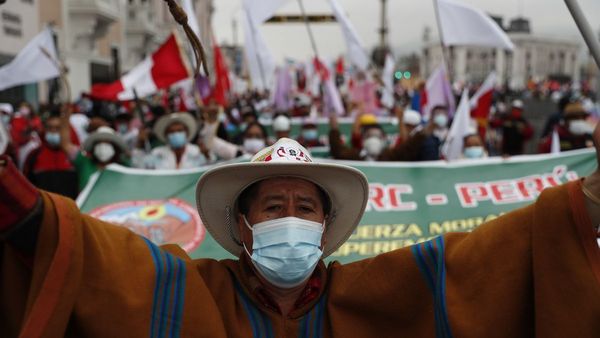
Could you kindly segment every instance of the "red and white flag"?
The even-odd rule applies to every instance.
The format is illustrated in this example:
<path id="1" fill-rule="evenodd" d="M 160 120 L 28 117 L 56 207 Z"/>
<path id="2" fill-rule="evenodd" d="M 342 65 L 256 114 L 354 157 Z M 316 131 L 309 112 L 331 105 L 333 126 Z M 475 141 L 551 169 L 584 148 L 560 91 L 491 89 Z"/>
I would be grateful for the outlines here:
<path id="1" fill-rule="evenodd" d="M 228 106 L 228 100 L 229 94 L 231 90 L 231 85 L 229 77 L 229 71 L 224 57 L 220 48 L 215 41 L 213 41 L 214 49 L 214 59 L 216 79 L 212 95 L 217 103 L 223 106 Z"/>
<path id="2" fill-rule="evenodd" d="M 492 105 L 493 96 L 497 81 L 497 77 L 495 72 L 491 72 L 474 95 L 471 99 L 470 103 L 471 107 L 471 117 L 477 121 L 479 132 L 483 137 L 487 128 L 487 124 L 489 120 L 489 116 Z"/>
<path id="3" fill-rule="evenodd" d="M 119 80 L 109 84 L 93 84 L 90 95 L 92 98 L 104 100 L 120 100 L 125 101 L 135 99 L 134 90 L 140 98 L 156 93 L 158 90 L 167 88 L 171 85 L 190 76 L 190 72 L 184 59 L 184 55 L 180 48 L 175 34 L 171 34 L 164 44 L 155 52 L 144 60 L 125 75 Z"/>

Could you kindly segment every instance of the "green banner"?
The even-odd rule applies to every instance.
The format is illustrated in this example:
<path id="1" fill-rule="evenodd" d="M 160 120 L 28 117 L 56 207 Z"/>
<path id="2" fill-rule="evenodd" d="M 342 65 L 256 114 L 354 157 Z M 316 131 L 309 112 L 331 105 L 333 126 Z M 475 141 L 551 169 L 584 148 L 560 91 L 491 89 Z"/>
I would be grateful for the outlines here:
<path id="1" fill-rule="evenodd" d="M 509 211 L 533 202 L 543 189 L 561 184 L 589 174 L 596 168 L 595 153 L 591 149 L 554 155 L 521 156 L 508 159 L 497 158 L 478 161 L 411 163 L 379 163 L 323 161 L 348 164 L 364 172 L 370 182 L 370 197 L 366 212 L 359 226 L 349 240 L 328 259 L 350 262 L 414 244 L 448 232 L 470 231 L 483 223 Z M 232 257 L 219 246 L 206 231 L 196 212 L 195 201 L 195 185 L 199 178 L 209 167 L 183 171 L 150 171 L 111 166 L 93 178 L 79 198 L 78 203 L 82 211 L 110 222 L 123 225 L 149 238 L 158 244 L 178 243 L 194 258 L 205 257 L 219 259 Z"/>

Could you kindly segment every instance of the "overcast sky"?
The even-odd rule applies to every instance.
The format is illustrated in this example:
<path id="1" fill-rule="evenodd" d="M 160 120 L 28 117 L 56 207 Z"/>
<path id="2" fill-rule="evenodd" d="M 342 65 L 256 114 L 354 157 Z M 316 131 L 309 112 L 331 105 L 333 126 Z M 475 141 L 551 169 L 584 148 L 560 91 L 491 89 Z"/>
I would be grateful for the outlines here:
<path id="1" fill-rule="evenodd" d="M 460 0 L 465 3 L 475 6 L 491 14 L 503 16 L 505 23 L 517 16 L 522 15 L 530 19 L 534 35 L 578 40 L 584 44 L 563 0 Z M 433 0 L 388 0 L 389 42 L 398 55 L 420 50 L 424 29 L 427 25 L 432 28 L 432 32 L 437 36 Z M 278 61 L 287 57 L 298 59 L 306 59 L 312 54 L 305 26 L 298 24 L 266 24 L 261 27 L 271 50 Z M 380 25 L 380 14 L 381 6 L 379 0 L 338 0 L 349 16 L 368 49 L 378 43 L 378 29 Z M 232 19 L 238 19 L 238 42 L 243 43 L 243 34 L 240 21 L 241 9 L 241 0 L 214 0 L 215 14 L 213 20 L 213 28 L 219 42 L 231 43 L 233 40 Z M 341 31 L 336 23 L 312 24 L 319 52 L 323 57 L 333 58 L 346 52 Z M 578 0 L 595 31 L 600 31 L 600 0 Z M 332 13 L 327 0 L 303 0 L 308 13 Z M 288 0 L 287 4 L 276 14 L 300 14 L 297 0 Z"/>

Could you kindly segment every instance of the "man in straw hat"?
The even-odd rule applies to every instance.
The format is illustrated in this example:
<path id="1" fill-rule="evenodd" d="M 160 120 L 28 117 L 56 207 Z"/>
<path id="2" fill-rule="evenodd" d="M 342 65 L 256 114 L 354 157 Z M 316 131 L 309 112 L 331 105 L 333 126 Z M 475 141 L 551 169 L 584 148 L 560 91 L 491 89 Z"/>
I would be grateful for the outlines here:
<path id="1" fill-rule="evenodd" d="M 148 134 L 144 131 L 140 131 L 138 138 L 137 148 L 133 150 L 132 161 L 135 167 L 154 169 L 186 169 L 199 167 L 208 163 L 212 158 L 208 152 L 202 151 L 198 145 L 190 143 L 196 134 L 198 126 L 194 118 L 189 113 L 174 113 L 162 116 L 154 126 L 153 131 L 157 138 L 166 144 L 154 149 L 149 153 L 144 150 L 146 146 Z"/>
<path id="2" fill-rule="evenodd" d="M 600 331 L 600 251 L 595 237 L 600 217 L 600 170 L 584 179 L 544 191 L 535 204 L 502 216 L 467 235 L 454 233 L 417 245 L 346 265 L 333 262 L 326 266 L 322 261 L 345 242 L 359 223 L 367 202 L 369 187 L 362 172 L 343 165 L 313 162 L 309 153 L 295 141 L 283 139 L 257 153 L 250 162 L 217 167 L 206 172 L 197 184 L 197 205 L 201 218 L 216 241 L 239 259 L 217 261 L 208 259 L 191 260 L 178 246 L 159 247 L 121 227 L 114 226 L 81 214 L 72 200 L 33 189 L 8 160 L 0 173 L 0 232 L 3 236 L 0 289 L 0 332 L 7 337 L 117 337 L 162 337 L 478 337 L 596 337 Z M 595 133 L 596 144 L 600 139 L 600 127 Z"/>

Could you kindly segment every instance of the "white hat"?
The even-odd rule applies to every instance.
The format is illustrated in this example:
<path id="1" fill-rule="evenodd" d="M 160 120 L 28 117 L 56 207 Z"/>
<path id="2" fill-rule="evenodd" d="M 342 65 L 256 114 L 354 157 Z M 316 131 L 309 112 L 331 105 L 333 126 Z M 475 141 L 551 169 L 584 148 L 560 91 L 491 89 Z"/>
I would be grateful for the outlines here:
<path id="1" fill-rule="evenodd" d="M 273 129 L 276 132 L 281 132 L 290 131 L 291 126 L 291 122 L 289 118 L 287 116 L 283 115 L 279 115 L 274 119 L 272 123 Z"/>
<path id="2" fill-rule="evenodd" d="M 513 101 L 512 102 L 512 107 L 518 109 L 522 109 L 524 108 L 524 104 L 522 100 L 517 99 Z"/>
<path id="3" fill-rule="evenodd" d="M 4 112 L 10 115 L 11 114 L 14 112 L 14 108 L 13 108 L 12 104 L 8 103 L 0 103 L 0 111 Z"/>
<path id="4" fill-rule="evenodd" d="M 107 142 L 112 144 L 118 147 L 121 151 L 125 152 L 128 150 L 126 145 L 122 138 L 118 135 L 116 133 L 112 128 L 103 126 L 98 128 L 98 129 L 87 137 L 82 146 L 83 150 L 89 153 L 91 152 L 95 144 L 99 142 Z"/>
<path id="5" fill-rule="evenodd" d="M 408 125 L 415 126 L 420 125 L 422 121 L 420 113 L 416 111 L 408 109 L 404 113 L 403 118 L 403 122 Z"/>
<path id="6" fill-rule="evenodd" d="M 324 163 L 314 163 L 309 152 L 296 141 L 283 137 L 273 145 L 258 152 L 249 163 L 230 164 L 213 168 L 202 175 L 196 187 L 196 201 L 199 214 L 208 231 L 221 246 L 235 256 L 239 256 L 244 248 L 240 245 L 237 221 L 237 200 L 241 193 L 252 184 L 265 179 L 277 177 L 291 177 L 304 179 L 317 185 L 329 196 L 331 207 L 325 233 L 327 240 L 323 251 L 325 257 L 336 251 L 350 236 L 362 218 L 368 198 L 368 183 L 364 174 L 357 169 L 343 165 Z"/>
<path id="7" fill-rule="evenodd" d="M 165 143 L 167 142 L 165 133 L 167 128 L 174 123 L 181 123 L 187 127 L 187 137 L 189 142 L 195 136 L 197 129 L 197 124 L 194 118 L 190 114 L 186 113 L 179 112 L 165 115 L 160 118 L 156 123 L 153 129 L 154 133 L 158 139 Z"/>

